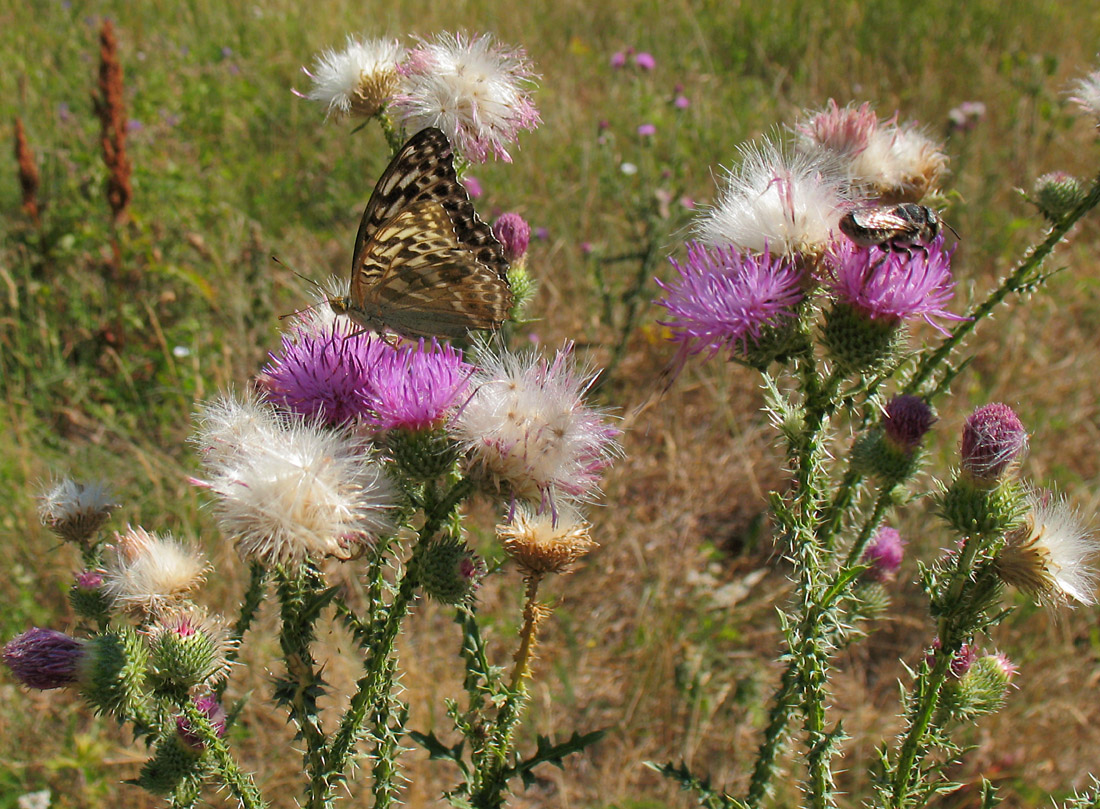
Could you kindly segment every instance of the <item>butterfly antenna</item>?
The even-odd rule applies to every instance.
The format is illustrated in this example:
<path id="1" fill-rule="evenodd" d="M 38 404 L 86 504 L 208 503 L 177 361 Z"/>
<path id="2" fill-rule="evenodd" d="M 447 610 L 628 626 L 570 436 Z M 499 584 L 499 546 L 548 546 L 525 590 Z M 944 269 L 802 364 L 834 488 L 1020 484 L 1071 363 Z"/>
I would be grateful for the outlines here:
<path id="1" fill-rule="evenodd" d="M 288 270 L 301 279 L 311 284 L 325 296 L 325 300 L 292 312 L 281 315 L 277 318 L 281 321 L 291 317 L 299 316 L 305 313 L 313 310 L 318 306 L 327 302 L 328 295 L 323 286 L 313 279 L 302 274 L 287 265 L 275 256 L 272 256 L 272 261 Z"/>

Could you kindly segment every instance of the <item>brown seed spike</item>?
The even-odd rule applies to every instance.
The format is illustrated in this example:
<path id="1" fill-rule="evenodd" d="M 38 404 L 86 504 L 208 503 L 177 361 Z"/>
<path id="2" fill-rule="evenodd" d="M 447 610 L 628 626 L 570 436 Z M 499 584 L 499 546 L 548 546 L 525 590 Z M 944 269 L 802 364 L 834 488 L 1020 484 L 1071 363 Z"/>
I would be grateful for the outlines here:
<path id="1" fill-rule="evenodd" d="M 101 125 L 101 142 L 105 163 L 108 169 L 107 196 L 116 225 L 125 223 L 129 218 L 128 208 L 132 198 L 131 177 L 131 165 L 126 152 L 125 141 L 127 126 L 123 97 L 123 76 L 121 64 L 118 57 L 118 47 L 111 21 L 105 20 L 100 32 L 100 60 L 98 84 L 98 95 L 93 94 L 93 106 Z"/>
<path id="2" fill-rule="evenodd" d="M 14 152 L 18 167 L 19 178 L 22 194 L 22 209 L 37 227 L 40 223 L 39 215 L 40 209 L 37 197 L 37 192 L 39 184 L 39 176 L 34 157 L 27 141 L 22 120 L 17 116 L 14 120 Z"/>

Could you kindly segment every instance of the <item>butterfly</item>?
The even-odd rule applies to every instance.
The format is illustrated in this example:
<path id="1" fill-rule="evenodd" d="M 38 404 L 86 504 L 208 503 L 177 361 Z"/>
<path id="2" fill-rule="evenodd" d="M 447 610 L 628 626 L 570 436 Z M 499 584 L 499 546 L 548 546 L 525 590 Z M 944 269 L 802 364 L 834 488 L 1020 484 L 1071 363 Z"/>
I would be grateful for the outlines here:
<path id="1" fill-rule="evenodd" d="M 508 266 L 501 245 L 488 225 L 479 219 L 465 187 L 459 182 L 453 164 L 453 151 L 447 136 L 437 128 L 425 128 L 411 137 L 399 150 L 381 176 L 367 204 L 356 237 L 348 295 L 330 297 L 329 304 L 337 314 L 345 314 L 366 330 L 388 330 L 407 337 L 463 338 L 469 330 L 496 329 L 507 319 L 514 299 L 506 277 Z"/>

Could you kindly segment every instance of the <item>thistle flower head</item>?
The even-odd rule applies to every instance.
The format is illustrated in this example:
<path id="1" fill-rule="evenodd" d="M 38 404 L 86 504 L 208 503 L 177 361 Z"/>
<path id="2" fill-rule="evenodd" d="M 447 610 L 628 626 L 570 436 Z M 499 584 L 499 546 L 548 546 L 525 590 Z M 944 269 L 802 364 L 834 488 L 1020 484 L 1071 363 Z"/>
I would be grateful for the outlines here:
<path id="1" fill-rule="evenodd" d="M 878 582 L 892 581 L 895 577 L 904 557 L 904 549 L 907 543 L 902 538 L 897 530 L 888 526 L 883 526 L 878 530 L 865 550 L 861 562 L 870 566 L 866 574 Z"/>
<path id="2" fill-rule="evenodd" d="M 695 226 L 699 238 L 708 245 L 722 247 L 731 244 L 740 249 L 758 253 L 769 252 L 780 255 L 801 254 L 814 258 L 824 252 L 838 223 L 847 200 L 844 181 L 837 170 L 833 159 L 820 153 L 788 153 L 773 141 L 764 139 L 760 144 L 742 147 L 742 163 L 738 168 L 729 172 L 726 186 L 715 204 Z"/>
<path id="3" fill-rule="evenodd" d="M 954 132 L 966 132 L 971 130 L 986 117 L 987 107 L 982 101 L 965 101 L 950 110 L 947 116 L 948 129 Z"/>
<path id="4" fill-rule="evenodd" d="M 400 113 L 407 131 L 414 132 L 433 126 L 441 129 L 464 156 L 474 162 L 485 162 L 490 155 L 507 162 L 512 162 L 505 145 L 516 141 L 520 130 L 534 130 L 542 120 L 529 95 L 536 79 L 523 49 L 499 46 L 489 34 L 472 37 L 460 34 L 439 34 L 433 41 L 422 40 L 400 67 L 401 86 L 392 103 Z"/>
<path id="5" fill-rule="evenodd" d="M 389 514 L 395 502 L 395 491 L 381 467 L 373 460 L 369 443 L 347 431 L 327 429 L 312 421 L 279 419 L 268 405 L 256 404 L 250 407 L 258 413 L 257 419 L 264 442 L 246 431 L 238 435 L 238 443 L 204 459 L 209 480 L 196 482 L 210 489 L 217 499 L 215 510 L 222 530 L 234 540 L 240 553 L 269 564 L 297 562 L 326 555 L 348 558 L 361 544 L 393 530 Z M 218 419 L 204 415 L 199 421 L 217 423 Z M 226 410 L 225 405 L 214 403 L 215 411 Z M 210 441 L 200 437 L 200 445 Z"/>
<path id="6" fill-rule="evenodd" d="M 1044 603 L 1067 603 L 1075 601 L 1085 605 L 1097 604 L 1096 592 L 1098 572 L 1094 564 L 1100 545 L 1082 522 L 1078 513 L 1063 499 L 1048 493 L 1030 492 L 1027 498 L 1029 509 L 1022 525 L 1007 535 L 1005 545 L 996 560 L 998 573 L 1003 580 Z"/>
<path id="7" fill-rule="evenodd" d="M 1084 200 L 1086 189 L 1078 179 L 1067 173 L 1058 171 L 1045 174 L 1039 177 L 1035 183 L 1032 201 L 1046 219 L 1053 223 L 1058 223 Z"/>
<path id="8" fill-rule="evenodd" d="M 954 314 L 944 308 L 953 295 L 955 285 L 950 268 L 953 251 L 946 251 L 942 235 L 921 248 L 908 252 L 858 247 L 846 238 L 836 240 L 826 258 L 829 276 L 827 282 L 833 293 L 839 300 L 873 320 L 896 322 L 920 317 L 943 334 L 948 333 L 936 319 L 958 321 L 966 318 Z"/>
<path id="9" fill-rule="evenodd" d="M 5 644 L 2 654 L 3 659 L 15 678 L 28 687 L 40 690 L 47 690 L 73 685 L 80 680 L 82 663 L 87 654 L 86 641 L 74 638 L 54 630 L 35 627 Z"/>
<path id="10" fill-rule="evenodd" d="M 1077 80 L 1072 87 L 1073 94 L 1069 98 L 1085 113 L 1095 118 L 1100 127 L 1100 70 L 1096 70 Z"/>
<path id="11" fill-rule="evenodd" d="M 887 404 L 883 419 L 884 434 L 897 448 L 910 452 L 917 448 L 936 420 L 931 408 L 921 397 L 910 395 L 902 395 L 894 398 Z"/>
<path id="12" fill-rule="evenodd" d="M 510 522 L 496 526 L 496 532 L 506 551 L 516 562 L 526 578 L 540 578 L 548 573 L 564 573 L 580 558 L 598 545 L 590 536 L 590 526 L 576 509 L 568 506 L 559 510 L 556 521 L 550 514 L 539 514 L 524 506 L 515 509 Z"/>
<path id="13" fill-rule="evenodd" d="M 369 380 L 372 368 L 395 350 L 375 334 L 349 328 L 347 318 L 318 316 L 317 320 L 304 321 L 283 335 L 281 351 L 270 356 L 272 361 L 263 370 L 259 383 L 268 391 L 270 400 L 299 415 L 319 419 L 330 425 L 338 425 L 354 421 L 368 412 Z"/>
<path id="14" fill-rule="evenodd" d="M 65 477 L 40 495 L 39 512 L 42 523 L 61 538 L 78 545 L 86 545 L 107 520 L 112 509 L 116 507 L 108 485 L 102 481 L 78 482 Z"/>
<path id="15" fill-rule="evenodd" d="M 891 121 L 879 125 L 870 136 L 866 149 L 853 159 L 849 169 L 852 180 L 882 202 L 918 202 L 938 186 L 947 169 L 947 157 L 940 144 L 933 140 L 913 123 L 901 125 Z"/>
<path id="16" fill-rule="evenodd" d="M 483 560 L 466 546 L 459 537 L 444 537 L 433 542 L 422 559 L 421 581 L 425 593 L 441 603 L 455 605 L 471 601 L 487 570 Z"/>
<path id="17" fill-rule="evenodd" d="M 961 446 L 961 464 L 963 471 L 973 478 L 982 481 L 996 481 L 1005 475 L 1022 457 L 1027 450 L 1028 436 L 1023 424 L 1011 408 L 1002 403 L 991 403 L 976 409 L 967 419 L 964 425 Z"/>
<path id="18" fill-rule="evenodd" d="M 204 553 L 168 536 L 159 536 L 140 527 L 129 526 L 124 534 L 116 534 L 105 561 L 103 590 L 117 605 L 147 615 L 155 615 L 186 598 L 188 594 L 202 583 L 209 568 Z"/>
<path id="19" fill-rule="evenodd" d="M 440 346 L 434 339 L 429 347 L 422 339 L 415 345 L 407 344 L 395 349 L 388 347 L 367 370 L 364 398 L 367 413 L 365 421 L 379 430 L 429 430 L 440 425 L 455 409 L 459 399 L 466 389 L 472 369 L 463 361 L 461 353 L 448 344 Z"/>
<path id="20" fill-rule="evenodd" d="M 303 68 L 303 72 L 311 79 L 312 85 L 304 97 L 325 104 L 328 114 L 372 117 L 383 109 L 398 85 L 398 64 L 402 59 L 404 51 L 397 41 L 380 39 L 362 40 L 349 36 L 344 50 L 325 50 L 315 60 L 312 70 Z"/>
<path id="21" fill-rule="evenodd" d="M 200 607 L 168 612 L 148 627 L 144 634 L 149 653 L 149 675 L 155 687 L 166 692 L 185 692 L 199 685 L 213 686 L 227 678 L 230 666 L 229 654 L 235 645 L 228 627 L 220 617 L 209 614 Z"/>
<path id="22" fill-rule="evenodd" d="M 577 369 L 569 343 L 549 361 L 532 352 L 493 354 L 484 346 L 477 353 L 470 383 L 472 393 L 449 427 L 457 438 L 497 483 L 506 485 L 516 497 L 538 502 L 541 508 L 556 510 L 558 497 L 585 498 L 595 493 L 602 472 L 618 453 L 617 430 L 609 425 L 605 413 L 584 403 L 583 395 L 595 377 Z"/>
<path id="23" fill-rule="evenodd" d="M 851 105 L 841 108 L 831 97 L 823 110 L 807 114 L 805 121 L 795 126 L 795 130 L 800 136 L 800 148 L 804 151 L 823 149 L 848 159 L 853 159 L 867 149 L 872 135 L 877 129 L 878 119 L 870 104 L 864 103 L 857 107 Z"/>
<path id="24" fill-rule="evenodd" d="M 509 263 L 513 264 L 522 260 L 525 256 L 529 245 L 531 234 L 530 226 L 524 218 L 517 213 L 508 212 L 501 215 L 497 218 L 492 227 L 494 235 L 502 244 L 505 256 Z"/>
<path id="25" fill-rule="evenodd" d="M 740 251 L 733 247 L 709 247 L 697 241 L 687 246 L 687 260 L 683 265 L 670 258 L 679 278 L 670 283 L 656 281 L 666 295 L 655 302 L 669 311 L 674 319 L 660 322 L 673 330 L 673 340 L 682 344 L 687 352 L 693 354 L 707 350 L 711 356 L 726 348 L 733 355 L 746 355 L 750 343 L 756 343 L 765 327 L 776 327 L 796 316 L 796 307 L 803 297 L 800 282 L 802 274 L 789 258 Z"/>

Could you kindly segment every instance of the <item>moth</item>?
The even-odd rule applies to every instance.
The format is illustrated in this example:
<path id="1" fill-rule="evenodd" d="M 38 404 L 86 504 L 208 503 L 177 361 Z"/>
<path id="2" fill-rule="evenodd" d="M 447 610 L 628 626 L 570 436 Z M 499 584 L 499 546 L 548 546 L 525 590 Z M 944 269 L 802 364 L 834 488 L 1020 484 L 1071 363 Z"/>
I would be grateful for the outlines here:
<path id="1" fill-rule="evenodd" d="M 954 229 L 942 221 L 937 213 L 931 208 L 913 203 L 902 203 L 891 206 L 869 206 L 858 208 L 847 213 L 840 219 L 839 228 L 852 242 L 861 247 L 877 246 L 897 252 L 912 252 L 913 248 L 922 249 L 924 245 L 936 238 L 944 225 L 958 236 Z"/>
<path id="2" fill-rule="evenodd" d="M 508 264 L 501 245 L 488 225 L 479 218 L 465 188 L 459 183 L 453 164 L 453 150 L 447 136 L 438 128 L 426 128 L 413 135 L 398 151 L 380 177 L 367 204 L 356 236 L 348 295 L 330 297 L 329 304 L 335 313 L 346 315 L 365 329 L 379 332 L 386 330 L 408 337 L 462 338 L 471 330 L 494 330 L 508 319 L 514 298 L 507 279 Z"/>

